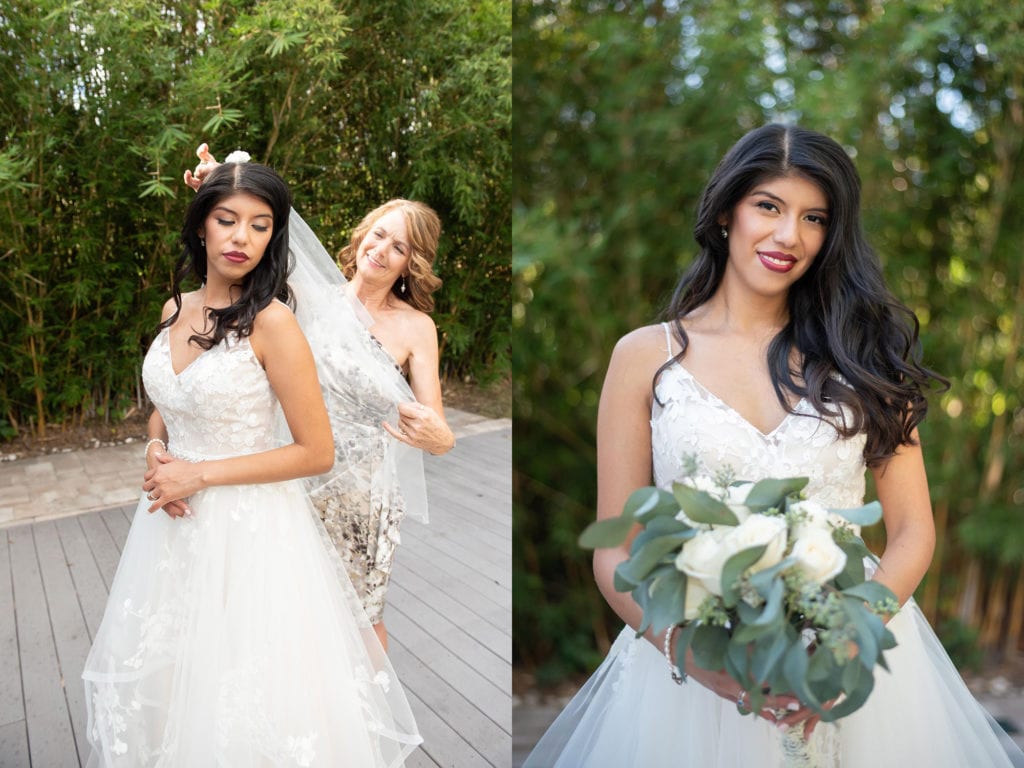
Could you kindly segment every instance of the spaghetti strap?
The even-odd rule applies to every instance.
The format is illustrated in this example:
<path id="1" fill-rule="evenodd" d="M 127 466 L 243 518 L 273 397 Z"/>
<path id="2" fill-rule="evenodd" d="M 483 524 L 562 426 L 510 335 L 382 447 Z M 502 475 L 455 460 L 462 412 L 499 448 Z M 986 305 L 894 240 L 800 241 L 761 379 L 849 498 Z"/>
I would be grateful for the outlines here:
<path id="1" fill-rule="evenodd" d="M 666 362 L 673 360 L 672 345 L 672 339 L 670 323 L 665 320 L 662 324 L 665 331 L 667 353 Z"/>

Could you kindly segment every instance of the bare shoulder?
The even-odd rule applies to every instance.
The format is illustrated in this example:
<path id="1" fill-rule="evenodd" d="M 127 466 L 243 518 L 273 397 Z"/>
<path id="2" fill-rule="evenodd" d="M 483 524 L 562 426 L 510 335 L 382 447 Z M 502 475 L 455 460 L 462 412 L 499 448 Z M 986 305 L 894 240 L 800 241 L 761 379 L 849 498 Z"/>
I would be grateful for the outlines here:
<path id="1" fill-rule="evenodd" d="M 267 334 L 286 333 L 299 330 L 298 323 L 292 310 L 282 302 L 274 300 L 257 313 L 253 326 L 253 333 L 262 335 Z"/>
<path id="2" fill-rule="evenodd" d="M 659 368 L 667 361 L 669 356 L 664 328 L 660 325 L 652 325 L 639 328 L 620 338 L 613 350 L 605 382 L 605 388 L 612 387 L 617 391 L 642 395 L 645 400 L 649 398 L 654 378 Z"/>
<path id="3" fill-rule="evenodd" d="M 391 327 L 392 332 L 389 336 L 402 338 L 406 339 L 409 347 L 418 347 L 424 343 L 437 344 L 437 329 L 433 318 L 427 313 L 400 302 L 400 306 L 394 311 L 387 314 L 384 319 Z"/>
<path id="4" fill-rule="evenodd" d="M 436 331 L 436 325 L 432 317 L 427 313 L 400 301 L 399 310 L 396 315 L 403 324 L 407 324 L 411 328 L 420 331 Z"/>
<path id="5" fill-rule="evenodd" d="M 652 372 L 666 362 L 669 356 L 668 344 L 664 326 L 656 324 L 638 328 L 625 335 L 617 342 L 613 351 L 612 359 L 618 364 L 641 369 Z"/>
<path id="6" fill-rule="evenodd" d="M 164 304 L 161 311 L 161 323 L 165 322 L 169 318 L 173 315 L 177 308 L 173 298 L 169 298 Z"/>
<path id="7" fill-rule="evenodd" d="M 202 301 L 198 291 L 191 291 L 180 294 L 180 310 L 179 318 L 183 315 L 188 315 L 194 312 L 201 313 L 202 307 Z M 172 296 L 163 305 L 161 316 L 161 322 L 166 321 L 179 309 Z"/>

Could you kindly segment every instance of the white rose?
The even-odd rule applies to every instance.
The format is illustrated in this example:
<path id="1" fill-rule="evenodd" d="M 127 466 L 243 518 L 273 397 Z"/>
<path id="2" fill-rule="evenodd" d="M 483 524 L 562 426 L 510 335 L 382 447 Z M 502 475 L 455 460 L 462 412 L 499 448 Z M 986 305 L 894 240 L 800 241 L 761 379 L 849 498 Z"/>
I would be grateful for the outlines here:
<path id="1" fill-rule="evenodd" d="M 813 500 L 802 500 L 788 505 L 787 511 L 794 513 L 803 518 L 794 528 L 793 535 L 798 538 L 813 530 L 829 530 L 829 514 L 827 509 L 819 503 Z"/>
<path id="2" fill-rule="evenodd" d="M 813 530 L 818 530 L 830 533 L 835 528 L 850 526 L 847 520 L 840 515 L 831 512 L 823 505 L 813 500 L 803 500 L 788 506 L 788 510 L 800 513 L 805 518 L 794 527 L 793 534 L 794 539 L 799 539 Z"/>
<path id="3" fill-rule="evenodd" d="M 686 542 L 676 559 L 676 568 L 689 576 L 688 585 L 696 580 L 701 582 L 703 587 L 715 595 L 721 596 L 721 577 L 722 567 L 728 555 L 722 546 L 722 542 L 732 529 L 720 527 L 701 532 Z"/>
<path id="4" fill-rule="evenodd" d="M 796 540 L 791 554 L 797 561 L 797 565 L 803 572 L 807 578 L 817 583 L 823 583 L 837 576 L 845 567 L 847 558 L 845 553 L 834 541 L 829 530 L 813 529 L 808 531 Z"/>
<path id="5" fill-rule="evenodd" d="M 728 486 L 724 502 L 736 516 L 740 524 L 744 521 L 751 515 L 751 511 L 745 504 L 746 499 L 755 484 L 747 482 L 736 485 Z"/>
<path id="6" fill-rule="evenodd" d="M 721 494 L 721 489 L 710 476 L 700 475 L 695 477 L 686 477 L 680 480 L 680 483 L 696 490 L 707 493 L 715 498 L 719 498 Z"/>
<path id="7" fill-rule="evenodd" d="M 711 593 L 704 586 L 700 580 L 693 578 L 687 578 L 687 584 L 685 598 L 685 612 L 684 619 L 689 622 L 697 617 L 699 607 Z"/>
<path id="8" fill-rule="evenodd" d="M 774 565 L 781 561 L 785 552 L 787 541 L 787 525 L 784 517 L 752 514 L 739 525 L 731 530 L 724 546 L 728 553 L 725 559 L 738 552 L 754 547 L 765 546 L 766 550 L 760 559 L 748 569 L 747 573 L 754 573 Z"/>

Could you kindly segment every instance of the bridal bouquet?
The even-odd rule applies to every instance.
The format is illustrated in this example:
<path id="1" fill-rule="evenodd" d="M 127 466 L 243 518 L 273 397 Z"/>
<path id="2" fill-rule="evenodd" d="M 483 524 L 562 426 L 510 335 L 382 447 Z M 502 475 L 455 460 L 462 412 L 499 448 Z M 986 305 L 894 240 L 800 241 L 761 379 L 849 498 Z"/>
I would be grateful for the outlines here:
<path id="1" fill-rule="evenodd" d="M 678 625 L 674 647 L 681 674 L 688 649 L 697 665 L 708 670 L 725 671 L 749 693 L 750 712 L 763 709 L 766 695 L 792 694 L 830 723 L 861 708 L 873 688 L 875 665 L 887 668 L 883 652 L 896 644 L 881 617 L 899 610 L 894 594 L 883 585 L 865 578 L 864 557 L 873 558 L 854 527 L 875 524 L 882 515 L 877 501 L 855 509 L 830 510 L 801 494 L 807 478 L 768 478 L 755 483 L 739 482 L 727 472 L 714 477 L 697 474 L 695 462 L 689 462 L 694 471 L 674 485 L 672 493 L 649 486 L 632 493 L 620 517 L 593 522 L 580 537 L 581 547 L 592 548 L 617 546 L 626 540 L 636 523 L 643 527 L 630 544 L 630 555 L 615 571 L 615 589 L 630 593 L 644 611 L 640 635 L 650 627 L 658 634 Z"/>

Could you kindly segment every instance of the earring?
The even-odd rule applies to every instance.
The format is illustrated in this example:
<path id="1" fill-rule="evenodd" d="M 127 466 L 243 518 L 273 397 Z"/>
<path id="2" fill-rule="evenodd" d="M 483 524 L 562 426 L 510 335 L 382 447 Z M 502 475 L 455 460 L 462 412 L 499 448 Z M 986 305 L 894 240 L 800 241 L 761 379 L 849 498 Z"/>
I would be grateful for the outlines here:
<path id="1" fill-rule="evenodd" d="M 400 287 L 400 292 L 404 295 L 406 292 L 406 281 L 405 276 L 402 276 L 402 281 Z"/>
<path id="2" fill-rule="evenodd" d="M 205 244 L 205 239 L 204 237 L 200 237 L 200 242 L 202 247 L 205 248 L 206 242 Z"/>
<path id="3" fill-rule="evenodd" d="M 727 239 L 728 237 L 728 230 L 723 226 L 720 231 L 721 231 L 721 235 L 723 239 Z"/>

